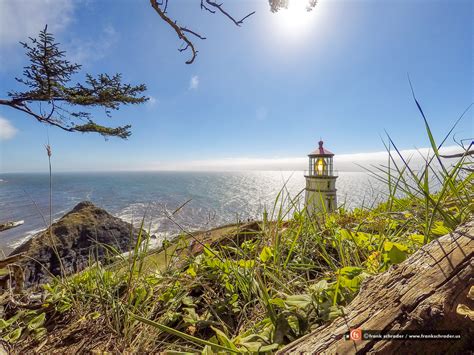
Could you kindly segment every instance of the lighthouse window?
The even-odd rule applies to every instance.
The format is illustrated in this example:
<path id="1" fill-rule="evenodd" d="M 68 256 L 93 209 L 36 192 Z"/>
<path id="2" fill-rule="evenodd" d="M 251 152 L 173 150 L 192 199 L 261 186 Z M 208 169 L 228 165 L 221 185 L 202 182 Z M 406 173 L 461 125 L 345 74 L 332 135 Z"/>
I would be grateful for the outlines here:
<path id="1" fill-rule="evenodd" d="M 323 175 L 325 168 L 325 163 L 323 159 L 321 158 L 320 157 L 317 161 L 316 166 L 316 170 L 318 175 Z"/>

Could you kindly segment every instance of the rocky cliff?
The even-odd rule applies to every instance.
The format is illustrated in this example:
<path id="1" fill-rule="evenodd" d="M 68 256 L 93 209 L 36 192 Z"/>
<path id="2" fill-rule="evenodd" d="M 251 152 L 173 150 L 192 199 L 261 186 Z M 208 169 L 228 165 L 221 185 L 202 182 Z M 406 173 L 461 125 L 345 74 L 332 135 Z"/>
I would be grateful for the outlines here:
<path id="1" fill-rule="evenodd" d="M 86 201 L 80 203 L 71 211 L 51 226 L 52 233 L 51 237 L 49 229 L 41 232 L 14 250 L 9 257 L 21 255 L 14 263 L 22 269 L 25 287 L 46 282 L 51 279 L 53 275 L 69 275 L 84 269 L 89 263 L 97 260 L 106 263 L 118 252 L 122 253 L 130 250 L 139 232 L 129 224 Z"/>

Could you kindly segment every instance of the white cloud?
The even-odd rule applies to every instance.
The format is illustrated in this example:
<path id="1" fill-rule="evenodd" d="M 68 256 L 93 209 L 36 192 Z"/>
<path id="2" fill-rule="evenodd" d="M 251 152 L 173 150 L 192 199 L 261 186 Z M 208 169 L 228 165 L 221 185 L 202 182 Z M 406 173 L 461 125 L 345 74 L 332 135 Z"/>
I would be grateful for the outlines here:
<path id="1" fill-rule="evenodd" d="M 4 50 L 12 45 L 17 46 L 18 42 L 27 40 L 28 37 L 32 37 L 37 35 L 39 31 L 43 29 L 46 24 L 48 25 L 48 30 L 56 35 L 68 26 L 72 19 L 72 15 L 74 10 L 74 0 L 0 0 L 0 47 Z"/>
<path id="2" fill-rule="evenodd" d="M 2 117 L 0 117 L 0 140 L 6 140 L 10 139 L 14 137 L 18 131 L 8 120 Z"/>
<path id="3" fill-rule="evenodd" d="M 256 112 L 256 116 L 257 120 L 265 120 L 267 118 L 268 114 L 268 109 L 266 107 L 262 106 L 258 108 L 257 108 Z"/>
<path id="4" fill-rule="evenodd" d="M 156 170 L 209 171 L 225 171 L 248 170 L 286 170 L 295 171 L 307 169 L 308 163 L 308 159 L 305 155 L 301 157 L 249 158 L 250 157 L 229 158 L 202 160 L 185 161 L 176 163 L 161 163 L 155 165 Z M 335 155 L 334 160 L 335 169 L 342 171 L 365 171 L 358 165 L 368 168 L 373 165 L 378 166 L 383 165 L 387 165 L 388 154 L 384 151 L 379 152 L 346 154 Z M 411 162 L 412 166 L 419 167 L 423 164 L 423 158 L 432 153 L 431 148 L 422 148 L 420 149 L 412 149 L 402 150 L 401 153 L 406 159 L 411 157 Z M 458 146 L 450 146 L 440 149 L 441 154 L 451 154 L 462 151 Z"/>
<path id="5" fill-rule="evenodd" d="M 189 90 L 195 89 L 194 90 L 198 88 L 199 84 L 199 77 L 196 75 L 195 75 L 191 77 L 189 84 Z"/>

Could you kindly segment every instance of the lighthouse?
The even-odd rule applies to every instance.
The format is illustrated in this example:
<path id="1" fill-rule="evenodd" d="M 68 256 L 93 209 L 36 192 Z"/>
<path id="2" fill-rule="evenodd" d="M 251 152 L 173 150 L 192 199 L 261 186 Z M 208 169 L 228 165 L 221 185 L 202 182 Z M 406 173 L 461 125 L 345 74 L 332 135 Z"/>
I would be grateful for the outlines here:
<path id="1" fill-rule="evenodd" d="M 318 144 L 318 148 L 314 151 L 308 154 L 309 160 L 309 170 L 305 174 L 306 183 L 305 196 L 305 206 L 307 207 L 307 211 L 310 215 L 319 212 L 329 212 L 333 211 L 337 208 L 336 185 L 337 176 L 333 170 L 333 160 L 334 154 L 323 147 L 324 142 L 321 140 Z"/>

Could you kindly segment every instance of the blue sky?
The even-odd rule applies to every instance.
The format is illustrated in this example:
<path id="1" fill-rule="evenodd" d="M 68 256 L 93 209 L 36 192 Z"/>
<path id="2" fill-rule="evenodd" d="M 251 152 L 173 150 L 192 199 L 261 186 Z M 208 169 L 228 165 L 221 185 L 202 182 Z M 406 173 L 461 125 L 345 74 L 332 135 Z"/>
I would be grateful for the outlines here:
<path id="1" fill-rule="evenodd" d="M 195 40 L 199 53 L 194 64 L 186 65 L 189 54 L 177 52 L 180 42 L 172 30 L 159 20 L 147 0 L 83 1 L 62 0 L 50 1 L 5 0 L 0 2 L 0 96 L 5 97 L 8 90 L 19 88 L 13 77 L 19 76 L 26 61 L 18 41 L 35 34 L 47 23 L 71 58 L 83 65 L 83 71 L 95 74 L 121 72 L 125 81 L 146 84 L 151 101 L 145 105 L 122 108 L 108 121 L 96 116 L 99 123 L 132 124 L 132 135 L 128 140 L 112 139 L 105 141 L 100 135 L 67 133 L 38 123 L 21 113 L 6 107 L 0 107 L 0 172 L 44 171 L 47 167 L 44 145 L 49 137 L 53 152 L 54 171 L 178 169 L 248 167 L 293 168 L 296 159 L 303 165 L 305 155 L 315 147 L 321 136 L 329 149 L 349 160 L 352 153 L 371 153 L 383 150 L 381 138 L 386 130 L 402 150 L 429 146 L 422 120 L 412 99 L 407 77 L 409 73 L 419 99 L 429 119 L 436 137 L 440 138 L 473 100 L 473 5 L 471 1 L 385 0 L 348 1 L 322 0 L 312 12 L 282 11 L 272 15 L 266 1 L 223 1 L 226 8 L 237 17 L 256 11 L 241 27 L 237 27 L 222 16 L 200 11 L 198 0 L 170 1 L 169 15 L 207 37 L 205 41 Z M 473 113 L 471 109 L 455 131 L 457 138 L 473 137 Z"/>

